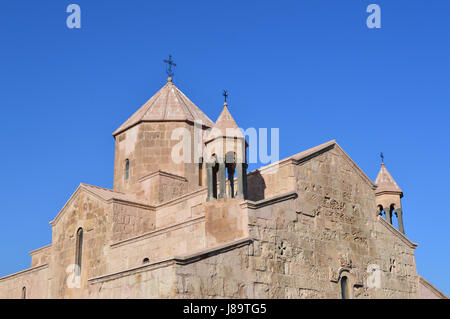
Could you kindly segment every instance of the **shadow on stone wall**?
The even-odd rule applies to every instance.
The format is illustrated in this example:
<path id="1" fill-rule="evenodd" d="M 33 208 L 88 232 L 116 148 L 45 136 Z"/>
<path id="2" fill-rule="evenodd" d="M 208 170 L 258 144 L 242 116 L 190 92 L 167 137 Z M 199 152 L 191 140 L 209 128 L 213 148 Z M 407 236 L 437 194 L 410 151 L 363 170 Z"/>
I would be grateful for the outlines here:
<path id="1" fill-rule="evenodd" d="M 248 196 L 248 200 L 254 201 L 258 201 L 264 199 L 265 197 L 265 193 L 266 185 L 264 179 L 261 175 L 259 171 L 255 171 L 248 175 L 247 178 Z"/>

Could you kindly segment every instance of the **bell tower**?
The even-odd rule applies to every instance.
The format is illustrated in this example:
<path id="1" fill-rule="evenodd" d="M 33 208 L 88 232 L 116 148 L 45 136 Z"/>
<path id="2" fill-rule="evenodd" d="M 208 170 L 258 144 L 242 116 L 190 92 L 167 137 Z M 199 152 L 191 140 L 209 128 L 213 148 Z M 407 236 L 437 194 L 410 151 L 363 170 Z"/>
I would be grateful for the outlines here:
<path id="1" fill-rule="evenodd" d="M 398 220 L 398 226 L 401 233 L 405 234 L 403 222 L 403 214 L 402 210 L 401 199 L 404 196 L 402 191 L 388 171 L 384 163 L 384 158 L 381 153 L 382 160 L 381 167 L 376 179 L 374 183 L 378 186 L 375 192 L 376 197 L 377 213 L 378 215 L 382 215 L 382 211 L 384 211 L 386 220 L 392 225 L 392 217 L 395 212 Z"/>
<path id="2" fill-rule="evenodd" d="M 207 201 L 212 201 L 221 198 L 247 198 L 247 170 L 246 149 L 248 145 L 244 136 L 231 115 L 228 109 L 228 105 L 225 100 L 224 108 L 212 129 L 205 134 L 205 154 L 207 173 L 207 184 L 208 190 Z M 237 185 L 235 185 L 235 176 L 236 174 Z M 228 95 L 224 92 L 225 99 Z"/>

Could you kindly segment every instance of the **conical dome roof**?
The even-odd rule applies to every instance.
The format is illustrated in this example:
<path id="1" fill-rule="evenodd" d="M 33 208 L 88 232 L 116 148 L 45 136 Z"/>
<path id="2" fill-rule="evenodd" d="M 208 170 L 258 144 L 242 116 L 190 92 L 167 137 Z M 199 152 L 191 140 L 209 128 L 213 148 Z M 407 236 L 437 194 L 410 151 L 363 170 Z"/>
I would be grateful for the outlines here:
<path id="1" fill-rule="evenodd" d="M 123 124 L 112 134 L 114 136 L 141 122 L 183 121 L 194 122 L 199 122 L 208 127 L 214 127 L 214 122 L 205 114 L 191 101 L 172 83 L 170 78 L 167 84 L 166 84 Z"/>
<path id="2" fill-rule="evenodd" d="M 375 181 L 375 184 L 378 186 L 376 190 L 376 194 L 387 192 L 397 193 L 401 195 L 402 196 L 403 195 L 402 191 L 388 171 L 384 163 L 382 163 L 381 168 L 379 172 Z"/>
<path id="3" fill-rule="evenodd" d="M 244 136 L 236 123 L 227 107 L 227 103 L 225 103 L 222 111 L 213 127 L 211 131 L 206 135 L 205 142 L 208 142 L 216 138 L 221 137 L 231 137 L 240 138 L 244 139 Z"/>

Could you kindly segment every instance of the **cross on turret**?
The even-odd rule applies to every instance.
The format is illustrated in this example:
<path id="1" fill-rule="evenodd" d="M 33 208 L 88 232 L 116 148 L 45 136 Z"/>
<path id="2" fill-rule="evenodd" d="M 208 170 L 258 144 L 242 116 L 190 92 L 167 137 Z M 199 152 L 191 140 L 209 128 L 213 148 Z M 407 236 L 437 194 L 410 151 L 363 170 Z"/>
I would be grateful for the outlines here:
<path id="1" fill-rule="evenodd" d="M 172 66 L 176 67 L 176 65 L 172 59 L 172 55 L 170 53 L 169 55 L 169 59 L 164 59 L 163 62 L 167 64 L 166 71 L 166 72 L 170 79 L 171 78 L 174 76 L 174 72 L 172 68 Z"/>
<path id="2" fill-rule="evenodd" d="M 228 94 L 227 90 L 224 90 L 222 95 L 224 96 L 225 104 L 227 102 Z"/>

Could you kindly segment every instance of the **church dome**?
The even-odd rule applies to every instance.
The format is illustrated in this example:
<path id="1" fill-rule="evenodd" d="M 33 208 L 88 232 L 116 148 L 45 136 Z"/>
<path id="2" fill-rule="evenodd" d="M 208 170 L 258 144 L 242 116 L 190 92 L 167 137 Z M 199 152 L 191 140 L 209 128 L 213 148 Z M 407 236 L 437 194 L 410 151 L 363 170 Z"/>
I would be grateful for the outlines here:
<path id="1" fill-rule="evenodd" d="M 196 122 L 200 123 L 204 126 L 209 127 L 214 127 L 214 122 L 205 114 L 174 85 L 170 77 L 168 82 L 124 123 L 113 133 L 113 137 L 128 129 L 142 122 L 184 121 L 193 123 Z"/>

